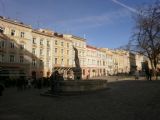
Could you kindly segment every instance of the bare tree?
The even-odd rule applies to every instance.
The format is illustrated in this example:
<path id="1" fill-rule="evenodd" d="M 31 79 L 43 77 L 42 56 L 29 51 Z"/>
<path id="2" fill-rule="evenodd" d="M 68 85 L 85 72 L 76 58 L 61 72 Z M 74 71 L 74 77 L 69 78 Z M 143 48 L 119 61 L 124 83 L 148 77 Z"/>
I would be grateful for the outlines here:
<path id="1" fill-rule="evenodd" d="M 144 55 L 148 57 L 151 64 L 152 69 L 155 75 L 157 67 L 158 62 L 160 58 L 160 1 L 158 0 L 154 3 L 154 4 L 150 6 L 144 7 L 140 10 L 139 11 L 139 15 L 138 13 L 135 17 L 135 21 L 136 23 L 132 38 L 129 42 L 129 46 L 130 50 L 132 50 L 139 53 Z"/>

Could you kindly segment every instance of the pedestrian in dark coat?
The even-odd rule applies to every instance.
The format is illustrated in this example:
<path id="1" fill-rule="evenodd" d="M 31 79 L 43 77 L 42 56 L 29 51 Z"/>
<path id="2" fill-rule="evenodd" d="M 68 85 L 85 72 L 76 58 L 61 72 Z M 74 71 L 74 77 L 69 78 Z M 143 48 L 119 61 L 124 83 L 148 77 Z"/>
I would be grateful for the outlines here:
<path id="1" fill-rule="evenodd" d="M 57 92 L 58 88 L 57 89 L 59 77 L 59 73 L 60 72 L 56 71 L 54 72 L 53 72 L 50 78 L 51 82 L 51 88 L 52 92 Z"/>

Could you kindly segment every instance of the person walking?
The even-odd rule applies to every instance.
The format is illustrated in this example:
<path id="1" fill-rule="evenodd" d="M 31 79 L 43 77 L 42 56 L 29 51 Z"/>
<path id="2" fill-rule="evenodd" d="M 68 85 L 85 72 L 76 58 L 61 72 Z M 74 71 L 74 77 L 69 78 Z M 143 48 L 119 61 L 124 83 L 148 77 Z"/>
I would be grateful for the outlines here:
<path id="1" fill-rule="evenodd" d="M 55 72 L 54 71 L 50 77 L 51 83 L 51 91 L 55 93 L 57 92 L 58 88 L 57 89 L 59 77 L 59 73 L 60 72 L 56 71 Z"/>
<path id="2" fill-rule="evenodd" d="M 148 80 L 151 81 L 152 81 L 152 69 L 149 70 Z"/>
<path id="3" fill-rule="evenodd" d="M 148 68 L 148 69 L 145 70 L 147 80 L 151 81 L 152 79 L 152 70 Z"/>
<path id="4" fill-rule="evenodd" d="M 139 80 L 139 71 L 137 69 L 135 72 L 135 80 Z"/>

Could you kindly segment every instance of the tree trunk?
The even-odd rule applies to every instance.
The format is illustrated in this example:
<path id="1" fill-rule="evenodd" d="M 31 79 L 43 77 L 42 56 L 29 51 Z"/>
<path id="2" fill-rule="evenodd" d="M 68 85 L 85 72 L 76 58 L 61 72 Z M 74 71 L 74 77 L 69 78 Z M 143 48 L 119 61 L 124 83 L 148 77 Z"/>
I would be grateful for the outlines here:
<path id="1" fill-rule="evenodd" d="M 157 74 L 156 67 L 153 61 L 154 60 L 150 60 L 152 69 L 152 74 L 153 78 L 152 76 L 153 80 L 157 80 Z"/>

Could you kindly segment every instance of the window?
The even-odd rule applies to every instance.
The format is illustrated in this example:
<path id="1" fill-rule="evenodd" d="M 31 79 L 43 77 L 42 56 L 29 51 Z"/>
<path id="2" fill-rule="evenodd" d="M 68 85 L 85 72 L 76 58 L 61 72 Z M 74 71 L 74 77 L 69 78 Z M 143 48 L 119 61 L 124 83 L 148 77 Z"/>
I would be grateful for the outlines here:
<path id="1" fill-rule="evenodd" d="M 51 55 L 50 54 L 49 50 L 50 51 L 51 50 L 47 49 L 47 56 Z"/>
<path id="2" fill-rule="evenodd" d="M 81 43 L 81 47 L 83 47 L 83 43 Z"/>
<path id="3" fill-rule="evenodd" d="M 43 55 L 43 49 L 40 49 L 40 55 Z"/>
<path id="4" fill-rule="evenodd" d="M 61 64 L 63 64 L 63 59 L 61 59 Z"/>
<path id="5" fill-rule="evenodd" d="M 69 59 L 67 59 L 67 65 L 69 65 Z"/>
<path id="6" fill-rule="evenodd" d="M 47 61 L 46 64 L 47 67 L 49 67 L 49 61 Z"/>
<path id="7" fill-rule="evenodd" d="M 61 42 L 61 46 L 63 46 L 63 42 Z"/>
<path id="8" fill-rule="evenodd" d="M 50 43 L 51 42 L 47 41 L 47 47 L 50 47 Z"/>
<path id="9" fill-rule="evenodd" d="M 55 64 L 57 64 L 58 59 L 56 57 L 55 60 Z"/>
<path id="10" fill-rule="evenodd" d="M 83 60 L 83 65 L 85 65 L 85 60 Z"/>
<path id="11" fill-rule="evenodd" d="M 85 75 L 85 69 L 83 69 L 83 75 Z"/>
<path id="12" fill-rule="evenodd" d="M 90 59 L 88 59 L 88 64 L 90 64 Z"/>
<path id="13" fill-rule="evenodd" d="M 69 55 L 69 50 L 67 50 L 67 55 Z"/>
<path id="14" fill-rule="evenodd" d="M 32 48 L 32 54 L 36 54 L 36 49 L 34 48 Z"/>
<path id="15" fill-rule="evenodd" d="M 2 27 L 0 27 L 0 33 L 4 33 L 4 28 Z"/>
<path id="16" fill-rule="evenodd" d="M 84 56 L 84 52 L 82 52 L 82 56 Z"/>
<path id="17" fill-rule="evenodd" d="M 57 53 L 57 48 L 55 48 L 55 53 Z"/>
<path id="18" fill-rule="evenodd" d="M 14 62 L 15 60 L 15 56 L 14 55 L 10 55 L 10 62 Z"/>
<path id="19" fill-rule="evenodd" d="M 22 50 L 24 49 L 24 45 L 22 43 L 20 46 L 21 51 Z"/>
<path id="20" fill-rule="evenodd" d="M 40 66 L 43 66 L 43 60 L 40 60 Z"/>
<path id="21" fill-rule="evenodd" d="M 20 63 L 23 63 L 24 61 L 24 56 L 20 56 Z"/>
<path id="22" fill-rule="evenodd" d="M 4 54 L 0 54 L 0 62 L 4 62 Z"/>
<path id="23" fill-rule="evenodd" d="M 32 59 L 32 66 L 36 66 L 36 60 L 34 59 Z"/>
<path id="24" fill-rule="evenodd" d="M 0 48 L 5 48 L 5 41 L 3 40 L 1 41 L 0 42 Z"/>
<path id="25" fill-rule="evenodd" d="M 32 41 L 33 44 L 36 44 L 36 38 L 33 38 Z"/>
<path id="26" fill-rule="evenodd" d="M 10 44 L 11 49 L 12 48 L 14 48 L 14 43 L 12 41 Z"/>
<path id="27" fill-rule="evenodd" d="M 12 29 L 11 32 L 11 36 L 15 36 L 15 30 Z"/>
<path id="28" fill-rule="evenodd" d="M 97 61 L 97 65 L 99 65 L 99 61 Z"/>
<path id="29" fill-rule="evenodd" d="M 63 49 L 61 49 L 61 54 L 63 54 Z"/>
<path id="30" fill-rule="evenodd" d="M 43 39 L 40 40 L 40 45 L 43 45 Z"/>
<path id="31" fill-rule="evenodd" d="M 103 61 L 103 66 L 105 66 L 105 61 Z"/>
<path id="32" fill-rule="evenodd" d="M 55 45 L 58 45 L 58 43 L 56 39 L 55 41 Z"/>
<path id="33" fill-rule="evenodd" d="M 81 51 L 79 51 L 79 56 L 81 56 Z"/>
<path id="34" fill-rule="evenodd" d="M 22 31 L 20 35 L 22 39 L 23 38 L 24 38 L 25 33 L 23 32 Z"/>
<path id="35" fill-rule="evenodd" d="M 67 43 L 67 48 L 69 48 L 69 43 Z"/>

